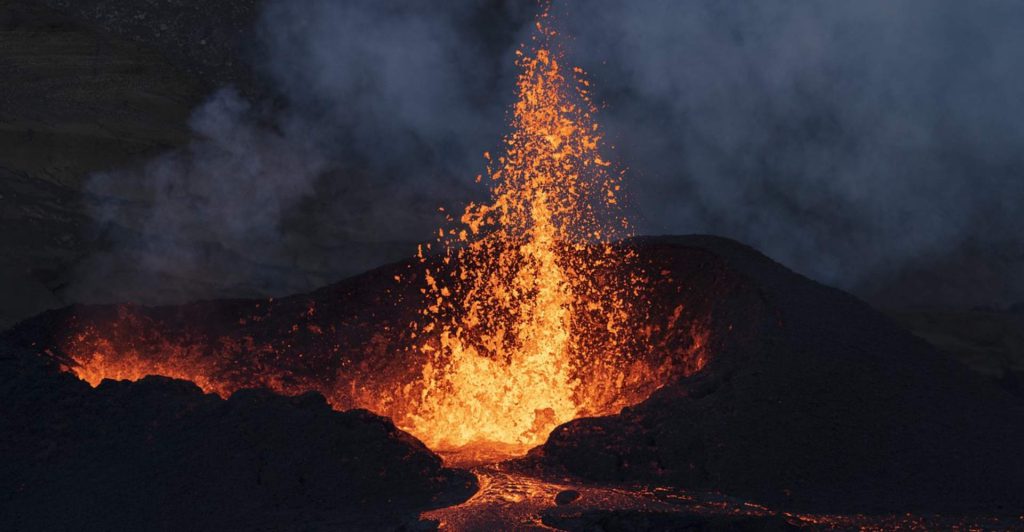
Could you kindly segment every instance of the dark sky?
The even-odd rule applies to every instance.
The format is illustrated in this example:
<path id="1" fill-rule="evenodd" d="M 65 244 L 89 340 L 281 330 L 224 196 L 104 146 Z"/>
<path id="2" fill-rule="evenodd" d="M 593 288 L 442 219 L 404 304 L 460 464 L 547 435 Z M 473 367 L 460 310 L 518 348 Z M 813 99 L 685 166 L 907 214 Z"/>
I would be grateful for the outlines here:
<path id="1" fill-rule="evenodd" d="M 1024 197 L 1024 3 L 1012 1 L 903 0 L 807 1 L 555 0 L 553 10 L 565 32 L 569 60 L 589 71 L 615 161 L 627 170 L 626 186 L 642 233 L 715 233 L 737 238 L 806 275 L 844 288 L 879 291 L 941 263 L 964 278 L 959 292 L 969 293 L 977 275 L 981 299 L 1003 302 L 1024 298 L 1024 215 L 1019 214 Z M 148 226 L 174 248 L 154 253 L 152 261 L 182 260 L 197 232 L 230 248 L 258 249 L 267 256 L 323 253 L 295 243 L 294 228 L 333 226 L 322 238 L 419 241 L 437 225 L 436 206 L 454 207 L 480 192 L 471 181 L 482 168 L 482 152 L 498 146 L 514 88 L 513 50 L 529 36 L 534 6 L 519 1 L 269 0 L 259 23 L 253 65 L 278 97 L 275 105 L 225 89 L 196 110 L 192 125 L 200 140 L 189 149 L 154 160 L 141 175 L 155 199 Z M 93 178 L 100 188 L 120 178 L 115 172 Z"/>

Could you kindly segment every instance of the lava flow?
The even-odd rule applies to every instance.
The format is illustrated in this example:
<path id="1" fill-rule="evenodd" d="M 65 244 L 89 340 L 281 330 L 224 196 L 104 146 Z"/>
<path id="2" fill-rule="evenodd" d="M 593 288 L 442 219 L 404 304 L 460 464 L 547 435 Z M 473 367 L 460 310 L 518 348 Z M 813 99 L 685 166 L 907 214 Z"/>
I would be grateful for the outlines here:
<path id="1" fill-rule="evenodd" d="M 243 387 L 266 387 L 285 395 L 319 390 L 336 409 L 363 408 L 391 418 L 395 424 L 447 456 L 503 458 L 543 442 L 555 426 L 578 417 L 608 414 L 639 402 L 665 383 L 700 369 L 706 360 L 708 300 L 680 305 L 682 281 L 623 241 L 631 232 L 621 208 L 621 176 L 601 154 L 602 138 L 582 69 L 566 67 L 547 10 L 538 15 L 534 39 L 518 51 L 517 97 L 502 154 L 489 160 L 485 179 L 492 195 L 487 203 L 472 203 L 409 262 L 384 267 L 321 290 L 278 300 L 201 302 L 175 307 L 72 307 L 56 332 L 32 331 L 33 338 L 48 337 L 47 345 L 39 345 L 81 378 L 96 386 L 104 379 L 137 379 L 153 374 L 192 380 L 204 390 L 226 396 Z"/>

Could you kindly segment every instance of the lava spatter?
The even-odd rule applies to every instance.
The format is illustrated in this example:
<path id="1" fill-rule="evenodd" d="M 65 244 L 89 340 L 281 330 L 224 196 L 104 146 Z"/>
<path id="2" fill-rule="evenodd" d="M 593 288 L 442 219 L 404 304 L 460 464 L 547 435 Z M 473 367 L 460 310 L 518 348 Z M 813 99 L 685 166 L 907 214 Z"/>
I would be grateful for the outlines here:
<path id="1" fill-rule="evenodd" d="M 439 232 L 445 263 L 454 266 L 426 272 L 425 341 L 420 348 L 430 356 L 423 373 L 424 387 L 418 411 L 411 419 L 410 430 L 433 446 L 450 447 L 484 441 L 528 445 L 542 442 L 552 428 L 594 408 L 599 400 L 581 386 L 580 371 L 607 371 L 628 347 L 630 306 L 644 280 L 638 275 L 622 275 L 632 256 L 613 243 L 629 233 L 630 224 L 620 211 L 620 177 L 602 155 L 602 132 L 592 116 L 595 110 L 582 69 L 566 67 L 548 11 L 540 13 L 531 45 L 519 49 L 517 95 L 503 154 L 493 159 L 489 153 L 486 180 L 492 190 L 489 203 L 470 203 L 454 226 Z"/>

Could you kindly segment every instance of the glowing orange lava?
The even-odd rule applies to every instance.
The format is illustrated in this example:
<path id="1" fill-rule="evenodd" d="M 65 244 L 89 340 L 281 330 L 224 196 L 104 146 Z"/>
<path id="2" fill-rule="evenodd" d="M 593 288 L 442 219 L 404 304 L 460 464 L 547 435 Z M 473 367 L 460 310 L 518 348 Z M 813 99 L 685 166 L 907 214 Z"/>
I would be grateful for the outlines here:
<path id="1" fill-rule="evenodd" d="M 538 19 L 532 50 L 518 51 L 518 99 L 513 110 L 512 131 L 505 139 L 505 153 L 494 160 L 486 153 L 492 196 L 490 203 L 468 205 L 455 227 L 439 232 L 445 263 L 457 265 L 442 272 L 428 271 L 425 333 L 437 333 L 439 341 L 426 341 L 420 347 L 430 355 L 423 374 L 424 386 L 418 411 L 410 419 L 410 430 L 434 447 L 460 446 L 480 441 L 528 445 L 542 442 L 554 427 L 586 411 L 607 410 L 608 404 L 595 405 L 576 373 L 614 363 L 627 347 L 629 305 L 642 281 L 638 275 L 617 284 L 598 272 L 626 269 L 632 257 L 612 244 L 630 229 L 618 209 L 619 178 L 600 154 L 602 140 L 581 68 L 567 69 L 554 42 L 556 36 L 546 11 Z"/>

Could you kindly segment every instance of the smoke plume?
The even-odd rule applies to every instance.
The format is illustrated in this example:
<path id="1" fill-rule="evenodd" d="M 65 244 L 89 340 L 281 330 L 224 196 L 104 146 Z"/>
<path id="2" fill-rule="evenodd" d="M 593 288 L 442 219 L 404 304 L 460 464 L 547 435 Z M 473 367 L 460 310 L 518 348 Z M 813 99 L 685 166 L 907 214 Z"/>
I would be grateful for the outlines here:
<path id="1" fill-rule="evenodd" d="M 1024 297 L 1024 217 L 1018 213 L 1024 198 L 1024 98 L 1024 5 L 1008 1 L 968 3 L 951 0 L 861 0 L 856 2 L 555 0 L 552 9 L 567 34 L 568 59 L 588 70 L 617 161 L 628 170 L 626 181 L 643 233 L 710 232 L 738 238 L 810 277 L 875 296 L 932 265 L 947 265 L 965 279 L 939 297 L 958 302 Z M 405 252 L 396 245 L 426 238 L 438 222 L 437 206 L 454 207 L 482 192 L 471 183 L 481 168 L 481 152 L 498 147 L 513 86 L 512 51 L 529 35 L 534 8 L 515 1 L 461 0 L 448 2 L 271 0 L 263 8 L 254 68 L 277 94 L 274 105 L 250 103 L 231 90 L 216 93 L 193 117 L 194 144 L 136 170 L 108 173 L 92 179 L 97 198 L 127 182 L 140 184 L 146 207 L 101 201 L 98 210 L 108 225 L 136 228 L 113 240 L 105 263 L 125 260 L 178 277 L 207 279 L 188 295 L 207 295 L 211 286 L 239 286 L 239 291 L 274 292 L 308 288 Z M 983 270 L 970 270 L 972 253 L 993 258 Z"/>

